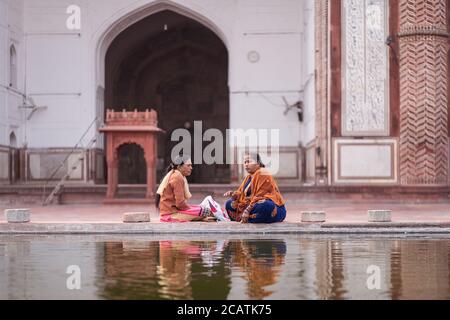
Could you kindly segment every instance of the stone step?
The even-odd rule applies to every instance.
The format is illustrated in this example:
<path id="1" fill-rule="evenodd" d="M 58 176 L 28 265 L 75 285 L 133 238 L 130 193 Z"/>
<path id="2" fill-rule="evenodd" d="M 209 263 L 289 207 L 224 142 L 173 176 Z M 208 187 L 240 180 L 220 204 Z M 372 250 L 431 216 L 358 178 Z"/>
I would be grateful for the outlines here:
<path id="1" fill-rule="evenodd" d="M 6 209 L 4 212 L 6 221 L 9 223 L 25 223 L 30 222 L 30 219 L 31 213 L 30 209 Z"/>
<path id="2" fill-rule="evenodd" d="M 369 210 L 368 213 L 368 221 L 371 222 L 391 222 L 391 217 L 392 213 L 391 210 Z"/>
<path id="3" fill-rule="evenodd" d="M 123 222 L 126 223 L 135 223 L 150 222 L 150 216 L 149 212 L 128 212 L 123 214 Z"/>
<path id="4" fill-rule="evenodd" d="M 326 220 L 326 213 L 323 211 L 306 211 L 301 213 L 301 221 L 303 222 L 310 223 L 325 222 Z"/>

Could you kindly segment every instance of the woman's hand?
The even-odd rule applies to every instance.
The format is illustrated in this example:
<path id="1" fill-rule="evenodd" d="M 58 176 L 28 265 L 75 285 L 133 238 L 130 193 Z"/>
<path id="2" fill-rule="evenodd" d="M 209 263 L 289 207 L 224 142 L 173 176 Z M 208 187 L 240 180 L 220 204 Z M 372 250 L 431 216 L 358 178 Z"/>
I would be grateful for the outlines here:
<path id="1" fill-rule="evenodd" d="M 248 223 L 248 222 L 250 215 L 248 211 L 244 211 L 241 218 L 241 223 L 245 224 Z"/>
<path id="2" fill-rule="evenodd" d="M 231 197 L 232 196 L 234 192 L 233 191 L 229 191 L 227 192 L 222 196 L 227 197 Z"/>

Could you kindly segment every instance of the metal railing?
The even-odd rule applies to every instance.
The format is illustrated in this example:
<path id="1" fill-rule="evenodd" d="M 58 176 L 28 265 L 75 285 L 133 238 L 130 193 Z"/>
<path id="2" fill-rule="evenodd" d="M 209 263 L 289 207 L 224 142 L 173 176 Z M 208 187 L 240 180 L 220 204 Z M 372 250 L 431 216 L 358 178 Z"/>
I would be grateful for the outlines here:
<path id="1" fill-rule="evenodd" d="M 59 181 L 53 189 L 51 193 L 46 198 L 46 191 L 50 183 L 58 172 L 66 165 L 68 161 L 75 151 L 79 149 L 82 142 L 94 124 L 96 124 L 100 117 L 96 117 L 89 126 L 83 134 L 76 144 L 62 162 L 52 173 L 46 180 L 44 183 L 43 192 L 43 204 L 44 206 L 49 204 L 53 201 L 54 197 L 58 194 L 65 180 L 70 177 L 70 174 L 77 168 L 79 164 L 85 157 L 85 152 L 81 155 L 68 171 Z M 85 149 L 87 149 L 95 143 L 99 134 L 98 131 L 94 136 L 89 142 Z"/>

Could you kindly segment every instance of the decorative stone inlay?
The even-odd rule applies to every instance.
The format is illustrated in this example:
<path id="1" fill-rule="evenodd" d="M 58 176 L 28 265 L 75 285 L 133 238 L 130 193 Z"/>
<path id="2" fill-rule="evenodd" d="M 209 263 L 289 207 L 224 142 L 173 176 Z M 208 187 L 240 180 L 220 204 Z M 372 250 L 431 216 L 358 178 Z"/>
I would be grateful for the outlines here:
<path id="1" fill-rule="evenodd" d="M 343 106 L 343 135 L 388 135 L 388 127 L 387 118 L 388 112 L 387 86 L 388 78 L 388 53 L 385 41 L 388 35 L 387 18 L 387 0 L 343 0 L 343 62 L 343 83 L 344 87 Z"/>
<path id="2" fill-rule="evenodd" d="M 247 55 L 247 58 L 249 62 L 253 63 L 257 63 L 260 59 L 260 54 L 256 51 L 252 50 L 254 51 L 250 51 Z"/>

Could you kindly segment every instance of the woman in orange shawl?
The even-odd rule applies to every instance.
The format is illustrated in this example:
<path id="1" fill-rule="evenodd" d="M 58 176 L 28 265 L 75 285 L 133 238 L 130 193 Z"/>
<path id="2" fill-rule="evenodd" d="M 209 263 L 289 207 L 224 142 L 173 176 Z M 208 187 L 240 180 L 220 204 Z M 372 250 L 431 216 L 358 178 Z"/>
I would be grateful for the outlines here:
<path id="1" fill-rule="evenodd" d="M 285 202 L 280 193 L 277 185 L 273 177 L 265 167 L 260 158 L 259 154 L 250 154 L 245 156 L 244 161 L 245 170 L 249 173 L 236 192 L 230 191 L 223 196 L 232 197 L 226 203 L 226 209 L 229 216 L 232 220 L 244 223 L 267 223 L 282 222 L 286 216 Z"/>

